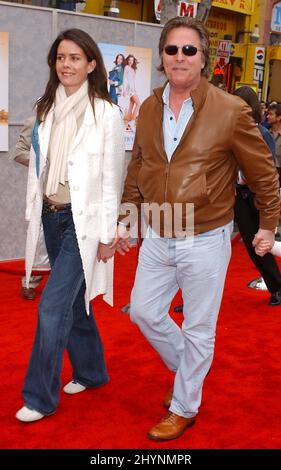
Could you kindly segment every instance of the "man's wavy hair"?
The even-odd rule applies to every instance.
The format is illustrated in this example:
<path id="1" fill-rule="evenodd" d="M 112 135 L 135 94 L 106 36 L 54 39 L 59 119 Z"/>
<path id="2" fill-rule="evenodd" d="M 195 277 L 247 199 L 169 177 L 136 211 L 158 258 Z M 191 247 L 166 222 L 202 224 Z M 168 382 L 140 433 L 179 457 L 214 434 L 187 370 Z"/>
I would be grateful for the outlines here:
<path id="1" fill-rule="evenodd" d="M 200 44 L 205 60 L 205 65 L 201 72 L 202 76 L 208 77 L 209 73 L 210 61 L 209 49 L 210 45 L 209 37 L 209 33 L 207 29 L 202 22 L 194 18 L 186 17 L 175 17 L 168 21 L 165 25 L 162 31 L 159 42 L 159 55 L 161 59 L 160 67 L 159 65 L 158 70 L 164 73 L 163 61 L 162 56 L 164 48 L 165 47 L 168 34 L 174 29 L 183 27 L 194 30 L 198 33 L 200 40 Z"/>
<path id="2" fill-rule="evenodd" d="M 96 62 L 96 67 L 92 72 L 88 74 L 88 92 L 90 101 L 94 110 L 94 98 L 98 97 L 111 103 L 112 101 L 108 92 L 107 83 L 107 74 L 101 53 L 96 43 L 89 34 L 82 30 L 74 28 L 61 32 L 53 43 L 48 54 L 47 60 L 50 70 L 49 80 L 43 95 L 37 102 L 37 118 L 39 122 L 43 121 L 45 117 L 50 110 L 55 100 L 56 92 L 57 88 L 60 83 L 56 72 L 57 51 L 60 43 L 64 40 L 71 40 L 83 50 L 89 63 L 94 59 Z"/>

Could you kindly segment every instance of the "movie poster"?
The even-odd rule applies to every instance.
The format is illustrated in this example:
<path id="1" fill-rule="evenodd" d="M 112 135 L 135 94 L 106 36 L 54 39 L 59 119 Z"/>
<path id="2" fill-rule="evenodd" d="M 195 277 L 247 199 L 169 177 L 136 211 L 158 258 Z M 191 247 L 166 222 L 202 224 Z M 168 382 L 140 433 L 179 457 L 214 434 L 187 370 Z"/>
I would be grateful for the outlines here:
<path id="1" fill-rule="evenodd" d="M 8 151 L 8 43 L 9 33 L 5 32 L 0 32 L 0 75 L 1 79 L 0 94 L 0 151 Z"/>
<path id="2" fill-rule="evenodd" d="M 99 43 L 98 45 L 101 51 L 108 74 L 108 88 L 113 102 L 120 106 L 124 122 L 124 126 L 125 146 L 126 150 L 132 150 L 140 105 L 150 94 L 151 80 L 152 50 L 148 48 L 142 48 L 131 46 L 125 46 L 113 44 Z"/>

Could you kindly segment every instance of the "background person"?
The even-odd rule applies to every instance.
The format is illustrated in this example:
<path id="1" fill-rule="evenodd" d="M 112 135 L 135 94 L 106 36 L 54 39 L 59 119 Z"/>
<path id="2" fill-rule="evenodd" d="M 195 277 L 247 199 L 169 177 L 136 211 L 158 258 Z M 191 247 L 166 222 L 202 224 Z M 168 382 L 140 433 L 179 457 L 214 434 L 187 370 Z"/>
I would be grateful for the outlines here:
<path id="1" fill-rule="evenodd" d="M 276 151 L 275 155 L 276 165 L 279 175 L 279 182 L 281 187 L 281 104 L 273 103 L 269 106 L 267 120 L 270 127 L 269 128 L 270 132 L 274 138 Z"/>
<path id="2" fill-rule="evenodd" d="M 277 263 L 272 254 L 268 253 L 263 257 L 259 256 L 256 252 L 252 244 L 254 237 L 258 230 L 260 214 L 255 204 L 255 195 L 248 186 L 246 181 L 240 172 L 238 183 L 236 187 L 236 196 L 234 208 L 236 221 L 242 238 L 248 253 L 251 259 L 263 278 L 268 290 L 271 294 L 269 304 L 275 306 L 281 304 L 281 274 Z M 242 86 L 235 91 L 234 95 L 238 96 L 244 100 L 251 108 L 253 118 L 272 154 L 272 161 L 274 165 L 275 153 L 275 143 L 273 138 L 269 131 L 260 124 L 262 116 L 261 111 L 261 107 L 257 95 L 251 87 L 247 86 Z M 255 155 L 253 155 L 252 165 L 255 166 Z"/>
<path id="3" fill-rule="evenodd" d="M 13 158 L 16 162 L 28 167 L 29 163 L 29 157 L 30 153 L 31 141 L 32 130 L 34 126 L 35 122 L 35 117 L 32 116 L 27 119 L 24 124 L 20 134 L 19 139 L 15 147 Z M 39 285 L 44 276 L 41 275 L 31 275 L 29 283 L 29 287 L 27 287 L 26 282 L 26 278 L 24 275 L 21 279 L 21 294 L 24 299 L 29 300 L 33 300 L 36 294 L 35 290 Z M 42 269 L 49 270 L 49 266 L 48 259 L 45 247 L 44 237 L 41 232 L 41 242 L 38 246 L 36 256 L 35 265 L 38 265 L 38 268 Z"/>

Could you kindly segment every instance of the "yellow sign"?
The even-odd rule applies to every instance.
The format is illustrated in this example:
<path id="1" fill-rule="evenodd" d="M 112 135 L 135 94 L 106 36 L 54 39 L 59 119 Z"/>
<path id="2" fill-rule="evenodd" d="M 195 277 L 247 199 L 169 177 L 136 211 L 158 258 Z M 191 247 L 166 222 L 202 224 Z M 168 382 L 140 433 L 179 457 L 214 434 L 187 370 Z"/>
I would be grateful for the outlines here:
<path id="1" fill-rule="evenodd" d="M 246 54 L 246 46 L 245 44 L 233 43 L 232 44 L 231 56 L 232 54 L 234 57 L 245 58 Z"/>
<path id="2" fill-rule="evenodd" d="M 281 60 L 281 46 L 279 45 L 272 45 L 267 47 L 267 60 Z"/>
<path id="3" fill-rule="evenodd" d="M 212 4 L 212 6 L 226 9 L 237 12 L 242 13 L 249 15 L 249 14 L 253 14 L 254 8 L 254 0 L 214 0 Z"/>

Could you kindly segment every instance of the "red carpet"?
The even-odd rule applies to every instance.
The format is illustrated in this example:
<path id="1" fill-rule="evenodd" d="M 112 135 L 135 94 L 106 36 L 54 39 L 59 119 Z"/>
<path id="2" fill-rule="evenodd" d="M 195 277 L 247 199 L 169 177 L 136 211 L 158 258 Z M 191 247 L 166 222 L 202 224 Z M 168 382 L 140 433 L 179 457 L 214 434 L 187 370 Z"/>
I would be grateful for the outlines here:
<path id="1" fill-rule="evenodd" d="M 136 264 L 136 253 L 134 249 L 124 258 L 117 254 L 116 265 L 115 308 L 110 308 L 98 298 L 94 303 L 95 314 L 104 343 L 106 357 L 110 378 L 110 383 L 99 389 L 84 392 L 75 396 L 68 396 L 62 393 L 58 410 L 54 415 L 32 424 L 19 423 L 13 416 L 22 403 L 20 392 L 25 374 L 34 334 L 37 312 L 38 294 L 35 301 L 25 301 L 19 297 L 20 276 L 0 272 L 1 318 L 1 347 L 0 351 L 1 373 L 0 381 L 1 393 L 1 448 L 44 449 L 58 448 L 113 449 L 123 448 L 196 449 L 267 449 L 281 449 L 281 402 L 280 398 L 281 382 L 281 307 L 269 307 L 267 304 L 269 293 L 246 288 L 246 284 L 257 275 L 246 254 L 243 246 L 239 241 L 234 247 L 218 324 L 215 357 L 211 371 L 205 382 L 203 393 L 203 402 L 196 424 L 179 439 L 166 443 L 155 443 L 146 438 L 146 431 L 159 420 L 165 412 L 161 405 L 162 400 L 172 382 L 172 377 L 136 327 L 130 321 L 128 315 L 121 312 L 121 308 L 128 302 Z M 63 384 L 71 379 L 70 365 L 66 356 L 63 373 Z M 180 322 L 182 314 L 173 314 Z M 12 262 L 12 267 L 22 267 L 18 263 Z"/>

